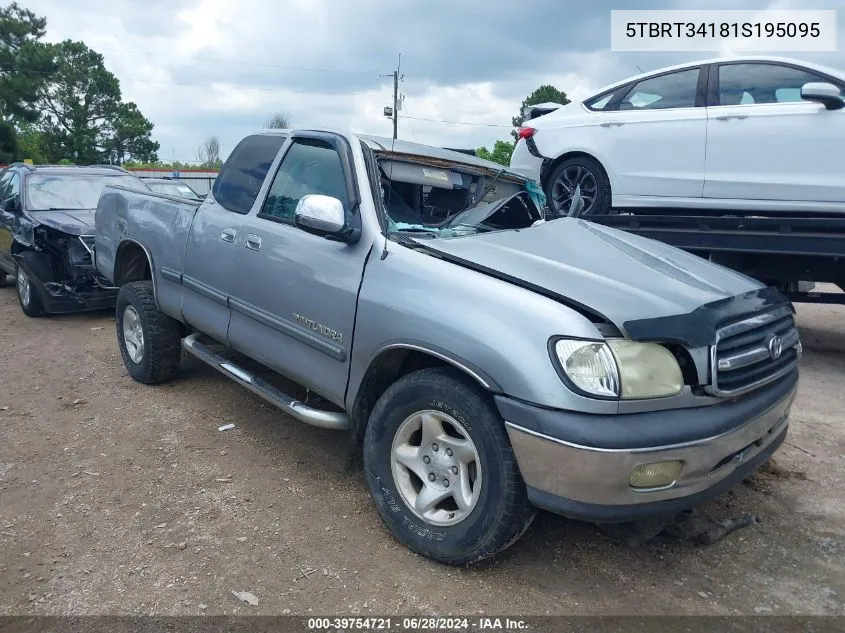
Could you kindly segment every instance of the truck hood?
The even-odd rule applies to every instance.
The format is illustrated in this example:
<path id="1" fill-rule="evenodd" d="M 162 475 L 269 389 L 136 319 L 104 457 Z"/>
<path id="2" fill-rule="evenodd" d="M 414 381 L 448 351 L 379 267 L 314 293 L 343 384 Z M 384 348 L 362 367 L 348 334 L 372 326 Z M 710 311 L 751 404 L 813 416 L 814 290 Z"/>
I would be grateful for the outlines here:
<path id="1" fill-rule="evenodd" d="M 38 223 L 72 235 L 94 234 L 94 227 L 95 209 L 90 210 L 85 209 L 81 210 L 64 210 L 34 211 L 30 212 L 31 216 L 38 221 Z"/>
<path id="2" fill-rule="evenodd" d="M 626 324 L 689 314 L 708 304 L 721 304 L 739 295 L 754 294 L 764 286 L 748 277 L 662 243 L 578 219 L 560 218 L 527 229 L 485 233 L 463 238 L 428 240 L 419 242 L 425 249 L 446 259 L 555 297 L 593 317 L 611 322 L 625 332 Z"/>

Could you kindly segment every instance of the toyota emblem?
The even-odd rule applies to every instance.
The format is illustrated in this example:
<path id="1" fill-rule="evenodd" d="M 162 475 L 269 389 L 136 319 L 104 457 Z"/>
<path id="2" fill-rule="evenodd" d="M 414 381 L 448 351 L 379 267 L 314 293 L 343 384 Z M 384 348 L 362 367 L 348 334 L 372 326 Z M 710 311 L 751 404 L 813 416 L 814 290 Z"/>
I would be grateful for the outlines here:
<path id="1" fill-rule="evenodd" d="M 772 335 L 768 343 L 768 349 L 771 359 L 776 360 L 780 357 L 783 351 L 783 345 L 781 337 L 777 335 Z"/>

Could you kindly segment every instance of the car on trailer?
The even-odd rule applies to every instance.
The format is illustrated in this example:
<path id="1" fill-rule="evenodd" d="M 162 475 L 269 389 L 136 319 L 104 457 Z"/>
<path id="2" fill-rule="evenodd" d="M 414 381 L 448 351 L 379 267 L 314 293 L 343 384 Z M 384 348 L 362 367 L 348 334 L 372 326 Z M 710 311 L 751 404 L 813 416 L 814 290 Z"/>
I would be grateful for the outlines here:
<path id="1" fill-rule="evenodd" d="M 845 286 L 845 156 L 840 147 L 845 134 L 845 71 L 786 58 L 753 56 L 714 59 L 664 68 L 614 83 L 583 100 L 564 105 L 544 104 L 527 109 L 510 165 L 512 169 L 543 184 L 552 214 L 568 215 L 576 191 L 584 204 L 579 217 L 669 243 L 744 273 L 781 290 L 795 301 L 845 302 L 845 294 L 807 292 L 817 281 Z"/>

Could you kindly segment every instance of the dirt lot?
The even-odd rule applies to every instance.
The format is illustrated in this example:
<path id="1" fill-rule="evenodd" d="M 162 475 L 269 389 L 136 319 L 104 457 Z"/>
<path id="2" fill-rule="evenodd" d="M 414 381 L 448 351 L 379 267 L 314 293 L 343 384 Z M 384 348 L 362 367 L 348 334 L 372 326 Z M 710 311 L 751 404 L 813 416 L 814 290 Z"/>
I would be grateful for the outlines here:
<path id="1" fill-rule="evenodd" d="M 766 471 L 705 508 L 716 519 L 754 512 L 763 520 L 708 547 L 665 536 L 635 549 L 610 538 L 592 526 L 542 514 L 518 545 L 492 562 L 470 569 L 447 568 L 414 555 L 391 539 L 374 512 L 361 474 L 344 472 L 344 435 L 298 424 L 204 366 L 189 362 L 174 383 L 151 388 L 132 382 L 120 361 L 110 313 L 31 319 L 21 313 L 12 287 L 0 293 L 0 614 L 398 613 L 523 614 L 845 614 L 845 335 L 845 307 L 799 306 L 799 318 L 806 350 L 799 398 L 793 412 L 791 436 Z M 231 590 L 247 590 L 259 597 L 258 607 L 238 602 Z M 236 429 L 219 433 L 217 426 L 232 422 Z"/>

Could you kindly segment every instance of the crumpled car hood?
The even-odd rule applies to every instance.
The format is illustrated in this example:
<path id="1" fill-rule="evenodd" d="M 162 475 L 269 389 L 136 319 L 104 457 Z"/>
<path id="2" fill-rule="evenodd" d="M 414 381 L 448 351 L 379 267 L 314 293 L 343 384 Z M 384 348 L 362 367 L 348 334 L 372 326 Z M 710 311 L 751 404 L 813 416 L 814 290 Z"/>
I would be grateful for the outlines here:
<path id="1" fill-rule="evenodd" d="M 688 314 L 705 305 L 763 288 L 762 284 L 746 276 L 659 242 L 574 218 L 561 218 L 522 230 L 484 233 L 467 238 L 424 240 L 424 249 L 445 255 L 456 262 L 487 270 L 493 275 L 506 277 L 566 299 L 568 303 L 608 320 L 625 332 L 626 322 Z"/>
<path id="2" fill-rule="evenodd" d="M 74 210 L 34 211 L 30 212 L 31 216 L 41 224 L 51 227 L 63 232 L 73 235 L 94 234 L 94 227 L 95 209 L 89 210 Z"/>

